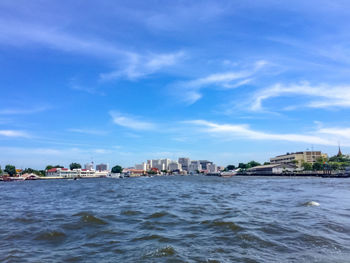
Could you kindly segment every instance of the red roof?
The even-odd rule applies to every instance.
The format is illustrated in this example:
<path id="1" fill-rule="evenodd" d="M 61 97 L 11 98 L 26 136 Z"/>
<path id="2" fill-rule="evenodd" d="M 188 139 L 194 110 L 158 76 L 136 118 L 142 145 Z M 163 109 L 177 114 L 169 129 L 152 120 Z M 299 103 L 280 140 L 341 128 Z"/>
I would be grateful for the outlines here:
<path id="1" fill-rule="evenodd" d="M 52 168 L 48 170 L 46 171 L 48 172 L 56 172 L 57 170 L 57 168 Z"/>

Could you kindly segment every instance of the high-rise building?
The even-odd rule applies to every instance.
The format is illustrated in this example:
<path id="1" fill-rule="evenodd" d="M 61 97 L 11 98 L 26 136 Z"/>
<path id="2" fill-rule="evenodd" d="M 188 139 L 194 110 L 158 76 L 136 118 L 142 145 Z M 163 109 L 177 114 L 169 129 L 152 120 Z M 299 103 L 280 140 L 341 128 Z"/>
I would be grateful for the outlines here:
<path id="1" fill-rule="evenodd" d="M 216 164 L 212 164 L 208 163 L 207 165 L 207 169 L 205 169 L 209 172 L 207 173 L 217 173 L 218 171 L 217 166 Z"/>
<path id="2" fill-rule="evenodd" d="M 94 170 L 94 166 L 93 162 L 89 163 L 88 163 L 84 165 L 84 168 L 87 170 Z"/>
<path id="3" fill-rule="evenodd" d="M 107 171 L 108 169 L 108 164 L 101 164 L 103 163 L 96 165 L 96 171 L 101 171 L 99 172 L 103 171 Z"/>
<path id="4" fill-rule="evenodd" d="M 178 159 L 178 161 L 181 165 L 183 170 L 188 171 L 190 163 L 190 158 L 182 157 Z"/>
<path id="5" fill-rule="evenodd" d="M 197 173 L 197 171 L 201 171 L 202 169 L 202 167 L 199 161 L 191 161 L 191 163 L 189 165 L 188 172 L 191 173 Z"/>
<path id="6" fill-rule="evenodd" d="M 207 170 L 207 164 L 212 164 L 214 163 L 207 160 L 199 160 L 199 161 L 201 165 L 203 170 Z"/>
<path id="7" fill-rule="evenodd" d="M 135 167 L 136 170 L 140 170 L 147 171 L 148 169 L 148 164 L 143 162 L 144 163 L 139 164 L 136 164 Z"/>
<path id="8" fill-rule="evenodd" d="M 169 170 L 169 165 L 171 161 L 172 160 L 165 158 L 167 159 L 164 159 L 160 160 L 161 164 L 164 164 L 164 170 Z"/>
<path id="9" fill-rule="evenodd" d="M 177 162 L 173 161 L 175 162 L 170 162 L 168 168 L 169 171 L 181 171 L 182 169 L 181 164 Z"/>

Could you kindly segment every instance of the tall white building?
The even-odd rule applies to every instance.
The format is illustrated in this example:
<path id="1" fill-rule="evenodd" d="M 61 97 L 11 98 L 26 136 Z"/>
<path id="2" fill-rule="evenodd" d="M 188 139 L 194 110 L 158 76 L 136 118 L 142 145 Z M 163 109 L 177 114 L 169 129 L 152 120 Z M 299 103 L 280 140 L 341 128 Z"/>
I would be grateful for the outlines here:
<path id="1" fill-rule="evenodd" d="M 173 161 L 175 162 L 170 162 L 168 168 L 169 171 L 174 171 L 178 170 L 181 171 L 182 169 L 182 167 L 180 163 Z"/>
<path id="2" fill-rule="evenodd" d="M 178 160 L 178 161 L 181 165 L 183 170 L 188 171 L 189 169 L 190 162 L 190 158 L 180 157 Z"/>
<path id="3" fill-rule="evenodd" d="M 160 160 L 161 164 L 164 164 L 164 169 L 162 170 L 169 170 L 169 165 L 171 162 L 171 160 L 166 158 L 167 159 L 164 159 Z"/>
<path id="4" fill-rule="evenodd" d="M 218 169 L 217 170 L 217 165 L 215 164 L 208 163 L 207 166 L 207 171 L 210 173 L 217 173 Z"/>
<path id="5" fill-rule="evenodd" d="M 202 169 L 202 167 L 199 161 L 191 161 L 191 163 L 189 165 L 188 172 L 191 173 L 197 173 L 197 171 L 201 171 Z"/>

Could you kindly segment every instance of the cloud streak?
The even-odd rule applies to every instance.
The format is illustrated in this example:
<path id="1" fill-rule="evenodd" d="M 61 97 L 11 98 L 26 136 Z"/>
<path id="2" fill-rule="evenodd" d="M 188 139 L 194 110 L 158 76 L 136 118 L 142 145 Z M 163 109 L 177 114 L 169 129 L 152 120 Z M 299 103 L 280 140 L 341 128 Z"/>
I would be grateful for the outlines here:
<path id="1" fill-rule="evenodd" d="M 202 98 L 201 90 L 205 88 L 211 88 L 232 89 L 247 84 L 252 81 L 254 75 L 269 63 L 263 60 L 255 62 L 252 68 L 235 71 L 230 71 L 218 73 L 211 74 L 204 77 L 185 82 L 181 82 L 173 84 L 172 87 L 176 92 L 177 94 L 181 94 L 181 99 L 189 104 L 193 104 Z"/>
<path id="2" fill-rule="evenodd" d="M 288 85 L 276 84 L 271 87 L 258 91 L 254 96 L 251 107 L 252 111 L 259 111 L 264 110 L 263 103 L 267 100 L 273 98 L 287 96 L 300 97 L 304 97 L 309 98 L 309 102 L 303 107 L 318 108 L 350 108 L 350 86 L 334 86 L 323 84 L 324 85 L 313 86 L 306 82 L 305 83 Z"/>
<path id="3" fill-rule="evenodd" d="M 0 130 L 0 136 L 15 138 L 16 137 L 21 137 L 26 138 L 30 137 L 28 133 L 23 131 L 11 130 Z"/>
<path id="4" fill-rule="evenodd" d="M 225 136 L 225 139 L 229 138 L 232 139 L 238 139 L 243 138 L 255 140 L 279 141 L 294 142 L 298 142 L 310 144 L 337 146 L 337 140 L 314 135 L 302 134 L 289 134 L 269 133 L 256 130 L 252 129 L 248 125 L 234 124 L 219 124 L 203 120 L 193 120 L 191 121 L 186 121 L 185 123 L 203 128 L 201 130 L 211 135 L 216 136 Z M 350 140 L 348 143 L 350 144 Z"/>
<path id="5" fill-rule="evenodd" d="M 154 123 L 138 120 L 140 119 L 131 116 L 127 116 L 115 111 L 111 111 L 110 114 L 112 118 L 114 124 L 116 124 L 123 127 L 129 128 L 135 130 L 142 130 L 146 131 L 149 130 L 154 130 L 156 129 L 156 125 Z"/>

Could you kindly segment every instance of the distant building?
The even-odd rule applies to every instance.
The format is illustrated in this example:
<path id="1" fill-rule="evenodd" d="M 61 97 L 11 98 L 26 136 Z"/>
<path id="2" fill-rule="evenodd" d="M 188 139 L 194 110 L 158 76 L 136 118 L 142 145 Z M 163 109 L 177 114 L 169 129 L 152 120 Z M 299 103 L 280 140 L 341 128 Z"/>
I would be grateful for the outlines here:
<path id="1" fill-rule="evenodd" d="M 106 164 L 100 164 L 96 165 L 96 171 L 101 171 L 99 172 L 103 171 L 107 171 L 108 169 L 108 165 Z"/>
<path id="2" fill-rule="evenodd" d="M 206 169 L 208 173 L 217 173 L 218 171 L 217 165 L 215 164 L 208 163 L 207 165 L 207 169 Z"/>
<path id="3" fill-rule="evenodd" d="M 279 163 L 275 164 L 265 165 L 256 166 L 247 170 L 248 173 L 260 175 L 258 174 L 282 174 L 285 172 L 292 172 L 296 170 L 296 165 L 290 164 L 277 164 Z"/>
<path id="4" fill-rule="evenodd" d="M 202 167 L 199 161 L 191 161 L 190 166 L 189 164 L 188 172 L 191 173 L 197 173 L 197 171 L 201 171 L 202 169 Z"/>
<path id="5" fill-rule="evenodd" d="M 284 155 L 280 155 L 273 158 L 270 158 L 270 163 L 273 164 L 297 164 L 300 168 L 303 162 L 312 163 L 316 162 L 319 158 L 323 157 L 324 158 L 328 158 L 327 154 L 325 154 L 320 151 L 306 151 L 302 152 L 288 153 Z"/>
<path id="6" fill-rule="evenodd" d="M 214 163 L 207 160 L 199 160 L 200 164 L 201 164 L 202 170 L 207 170 L 207 166 L 208 164 L 212 164 Z"/>
<path id="7" fill-rule="evenodd" d="M 159 162 L 164 165 L 164 169 L 162 170 L 169 170 L 169 165 L 171 162 L 171 160 L 166 158 L 167 159 L 163 159 Z"/>
<path id="8" fill-rule="evenodd" d="M 182 167 L 180 163 L 176 162 L 171 162 L 170 164 L 169 162 L 168 170 L 171 171 L 181 171 L 182 169 Z"/>
<path id="9" fill-rule="evenodd" d="M 49 177 L 57 177 L 66 178 L 85 177 L 95 177 L 95 170 L 83 169 L 75 169 L 71 170 L 67 168 L 53 168 L 46 171 L 46 176 Z"/>
<path id="10" fill-rule="evenodd" d="M 88 170 L 94 170 L 94 164 L 92 163 L 88 163 L 84 165 L 84 168 Z"/>
<path id="11" fill-rule="evenodd" d="M 178 163 L 180 163 L 182 167 L 182 170 L 188 171 L 190 163 L 190 158 L 180 157 L 182 158 L 178 158 Z"/>
<path id="12" fill-rule="evenodd" d="M 144 163 L 139 164 L 136 164 L 135 167 L 136 170 L 140 170 L 147 171 L 148 169 L 148 164 L 143 162 Z"/>

